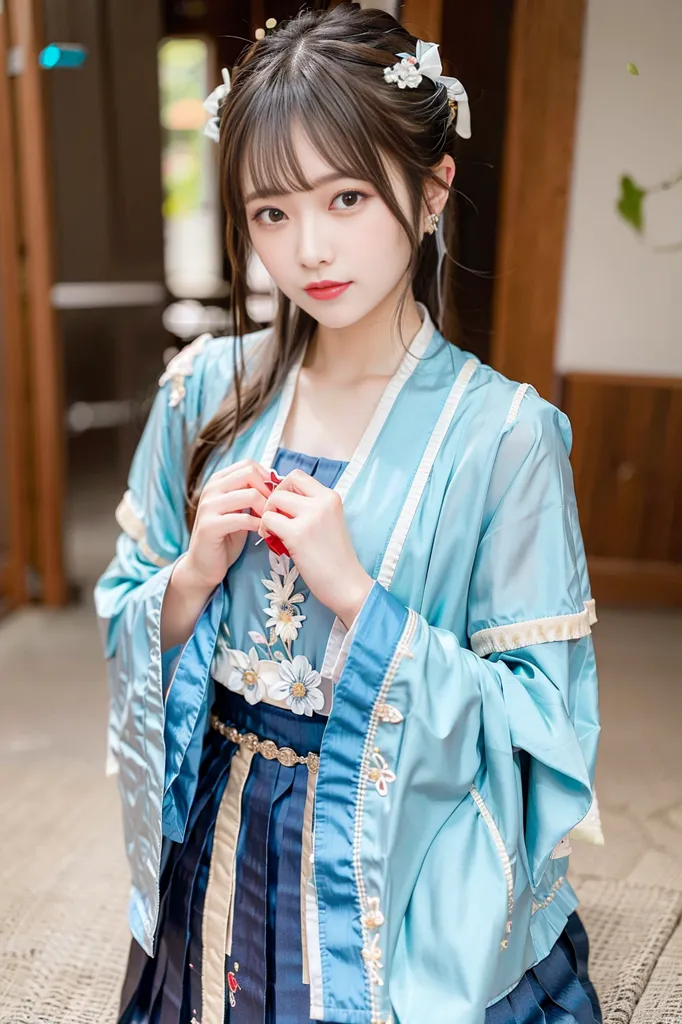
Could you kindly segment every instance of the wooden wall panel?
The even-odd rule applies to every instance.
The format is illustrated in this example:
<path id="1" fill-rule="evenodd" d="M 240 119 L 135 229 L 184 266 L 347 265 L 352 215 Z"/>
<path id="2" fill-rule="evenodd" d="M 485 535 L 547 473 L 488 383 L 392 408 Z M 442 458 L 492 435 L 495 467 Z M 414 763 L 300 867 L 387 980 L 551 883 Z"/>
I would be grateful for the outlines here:
<path id="1" fill-rule="evenodd" d="M 500 233 L 496 285 L 492 365 L 512 379 L 531 382 L 547 399 L 555 398 L 554 351 L 562 275 L 565 227 L 569 198 L 578 87 L 581 59 L 585 0 L 516 0 L 511 43 Z"/>
<path id="2" fill-rule="evenodd" d="M 603 600 L 630 603 L 682 604 L 682 385 L 682 380 L 570 374 L 564 380 L 562 405 L 572 421 L 574 440 L 572 457 L 581 522 L 596 598 Z"/>

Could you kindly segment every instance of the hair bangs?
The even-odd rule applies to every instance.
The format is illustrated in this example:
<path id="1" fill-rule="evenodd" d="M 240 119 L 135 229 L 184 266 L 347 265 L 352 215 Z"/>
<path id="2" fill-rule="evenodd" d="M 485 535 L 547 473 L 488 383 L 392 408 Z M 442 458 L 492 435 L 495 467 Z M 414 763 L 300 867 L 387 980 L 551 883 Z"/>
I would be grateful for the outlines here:
<path id="1" fill-rule="evenodd" d="M 245 132 L 239 146 L 243 195 L 247 192 L 246 181 L 250 189 L 261 195 L 281 195 L 298 191 L 309 191 L 313 187 L 298 159 L 291 131 L 295 118 L 295 112 L 286 101 L 286 97 L 272 95 L 265 97 L 259 96 L 248 116 L 249 130 Z"/>
<path id="2" fill-rule="evenodd" d="M 389 139 L 377 139 L 377 125 L 370 111 L 365 111 L 363 102 L 351 105 L 340 103 L 334 82 L 325 74 L 323 81 L 315 74 L 287 83 L 286 88 L 271 90 L 254 98 L 253 105 L 244 120 L 250 126 L 233 150 L 240 153 L 241 175 L 243 194 L 253 191 L 260 195 L 282 195 L 292 192 L 310 191 L 315 187 L 298 160 L 295 143 L 294 127 L 299 126 L 325 163 L 338 173 L 370 182 L 382 192 L 393 191 L 381 157 L 383 141 L 387 157 L 391 148 Z"/>

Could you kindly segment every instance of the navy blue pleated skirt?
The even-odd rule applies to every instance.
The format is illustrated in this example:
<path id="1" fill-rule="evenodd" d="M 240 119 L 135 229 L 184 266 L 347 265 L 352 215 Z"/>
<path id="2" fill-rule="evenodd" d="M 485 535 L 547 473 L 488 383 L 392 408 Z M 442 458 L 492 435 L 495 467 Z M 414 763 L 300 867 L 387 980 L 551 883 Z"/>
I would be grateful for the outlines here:
<path id="1" fill-rule="evenodd" d="M 224 965 L 229 984 L 225 1013 L 225 1024 L 309 1024 L 309 994 L 303 982 L 300 900 L 301 853 L 308 770 L 304 764 L 288 768 L 256 754 L 245 784 L 236 859 L 235 896 L 231 954 Z M 206 737 L 198 786 L 183 844 L 164 840 L 157 953 L 150 959 L 133 939 L 122 992 L 119 1024 L 201 1024 L 202 920 L 209 874 L 214 828 L 236 746 L 213 729 Z M 575 913 L 548 957 L 526 974 L 514 990 L 486 1011 L 486 1024 L 602 1024 L 598 1002 L 587 973 L 587 936 Z M 319 751 L 327 718 L 320 716 L 304 717 L 263 703 L 250 707 L 242 697 L 219 686 L 214 711 L 221 720 L 303 754 Z"/>

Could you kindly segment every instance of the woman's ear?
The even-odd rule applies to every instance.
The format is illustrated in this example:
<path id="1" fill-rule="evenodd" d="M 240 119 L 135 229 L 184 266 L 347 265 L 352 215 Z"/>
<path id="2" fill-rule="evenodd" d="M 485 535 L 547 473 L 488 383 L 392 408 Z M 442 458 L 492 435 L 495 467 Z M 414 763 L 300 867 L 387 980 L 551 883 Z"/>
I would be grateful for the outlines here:
<path id="1" fill-rule="evenodd" d="M 449 190 L 454 179 L 456 169 L 454 160 L 451 155 L 446 154 L 437 166 L 431 168 L 444 185 L 440 185 L 431 179 L 427 180 L 425 187 L 425 217 L 434 214 L 440 216 L 448 200 L 450 194 Z"/>

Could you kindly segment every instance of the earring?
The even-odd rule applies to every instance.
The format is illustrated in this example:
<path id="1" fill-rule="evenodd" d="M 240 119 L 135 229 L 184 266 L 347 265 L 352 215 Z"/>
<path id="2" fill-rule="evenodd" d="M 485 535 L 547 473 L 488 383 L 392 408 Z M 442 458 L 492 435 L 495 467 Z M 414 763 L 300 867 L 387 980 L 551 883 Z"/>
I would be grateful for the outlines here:
<path id="1" fill-rule="evenodd" d="M 426 229 L 430 235 L 436 231 L 439 219 L 439 215 L 432 212 L 427 218 L 427 223 L 428 225 Z"/>

